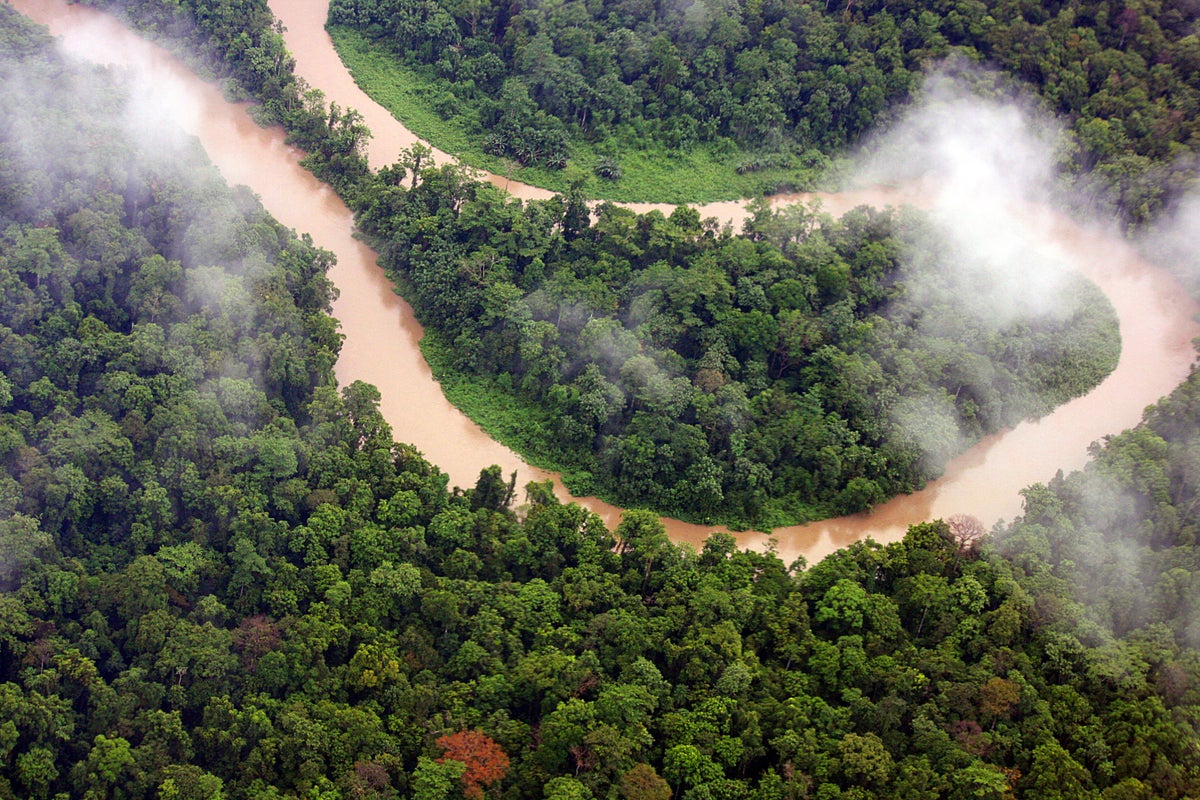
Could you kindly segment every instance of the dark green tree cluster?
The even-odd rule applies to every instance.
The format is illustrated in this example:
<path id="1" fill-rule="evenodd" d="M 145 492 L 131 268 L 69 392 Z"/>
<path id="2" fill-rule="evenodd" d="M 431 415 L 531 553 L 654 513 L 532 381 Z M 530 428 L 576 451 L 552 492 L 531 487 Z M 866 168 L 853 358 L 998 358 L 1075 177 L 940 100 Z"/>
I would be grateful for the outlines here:
<path id="1" fill-rule="evenodd" d="M 565 0 L 524 4 L 478 0 L 332 0 L 330 23 L 363 29 L 442 88 L 448 114 L 465 105 L 474 109 L 490 150 L 529 163 L 561 163 L 566 154 L 537 144 L 541 136 L 561 137 L 561 131 L 592 139 L 615 138 L 628 148 L 650 139 L 677 147 L 729 138 L 748 151 L 745 170 L 781 163 L 773 154 L 835 153 L 888 123 L 919 83 L 921 71 L 947 56 L 994 65 L 1034 87 L 1052 109 L 1069 119 L 1081 147 L 1073 160 L 1096 198 L 1131 221 L 1143 222 L 1191 172 L 1175 160 L 1196 151 L 1200 102 L 1200 45 L 1195 4 L 1179 0 L 1149 2 L 984 0 L 809 3 L 803 0 L 656 2 L 649 0 Z"/>
<path id="2" fill-rule="evenodd" d="M 799 573 L 771 553 L 738 552 L 729 536 L 713 535 L 700 552 L 671 544 L 655 515 L 630 511 L 614 533 L 583 508 L 556 503 L 548 485 L 530 484 L 518 515 L 512 480 L 490 467 L 470 490 L 447 492 L 445 477 L 391 437 L 372 388 L 358 383 L 337 394 L 329 371 L 338 341 L 328 315 L 327 256 L 285 233 L 246 194 L 224 190 L 210 172 L 182 172 L 187 157 L 149 158 L 111 122 L 120 97 L 99 75 L 65 67 L 47 50 L 45 37 L 0 6 L 0 93 L 7 108 L 0 151 L 0 461 L 0 798 L 416 798 L 420 800 L 765 800 L 907 798 L 1180 798 L 1196 795 L 1200 668 L 1190 629 L 1200 396 L 1194 380 L 1151 413 L 1149 427 L 1111 442 L 1096 455 L 1101 468 L 1149 502 L 1138 548 L 1174 553 L 1155 606 L 1108 629 L 1078 610 L 1068 577 L 1084 565 L 1065 532 L 1088 508 L 1057 486 L 1032 490 L 1026 519 L 1003 540 L 1011 560 L 980 541 L 981 526 L 965 517 L 915 527 L 896 545 L 859 544 Z M 1111 503 L 1113 522 L 1136 521 Z"/>
<path id="3" fill-rule="evenodd" d="M 528 164 L 563 165 L 567 156 L 567 134 L 598 140 L 615 137 L 629 144 L 650 138 L 674 148 L 722 140 L 756 152 L 802 154 L 809 150 L 836 151 L 888 118 L 889 109 L 909 94 L 924 56 L 946 52 L 946 40 L 933 30 L 904 25 L 906 14 L 857 12 L 851 25 L 837 11 L 797 2 L 751 3 L 702 2 L 679 4 L 623 0 L 599 3 L 561 2 L 520 5 L 484 2 L 429 2 L 414 0 L 336 0 L 330 4 L 330 23 L 363 29 L 443 88 L 447 114 L 469 106 L 477 116 L 487 150 Z M 790 157 L 747 157 L 744 167 L 752 171 L 766 164 L 789 166 Z"/>
<path id="4" fill-rule="evenodd" d="M 398 167 L 385 171 L 359 216 L 362 227 L 386 240 L 384 263 L 449 356 L 432 353 L 445 367 L 522 401 L 518 433 L 527 451 L 573 473 L 578 492 L 600 491 L 622 503 L 694 518 L 774 525 L 857 511 L 939 475 L 947 459 L 983 435 L 1046 411 L 1095 385 L 1116 364 L 1116 324 L 1105 298 L 1084 282 L 1066 293 L 1075 304 L 1055 318 L 988 321 L 989 304 L 1008 305 L 987 287 L 988 273 L 918 216 L 862 208 L 836 221 L 803 206 L 777 212 L 760 203 L 741 236 L 715 230 L 690 209 L 640 215 L 608 204 L 598 207 L 594 225 L 578 197 L 522 204 L 485 185 L 465 182 L 453 169 L 425 170 L 409 189 Z"/>

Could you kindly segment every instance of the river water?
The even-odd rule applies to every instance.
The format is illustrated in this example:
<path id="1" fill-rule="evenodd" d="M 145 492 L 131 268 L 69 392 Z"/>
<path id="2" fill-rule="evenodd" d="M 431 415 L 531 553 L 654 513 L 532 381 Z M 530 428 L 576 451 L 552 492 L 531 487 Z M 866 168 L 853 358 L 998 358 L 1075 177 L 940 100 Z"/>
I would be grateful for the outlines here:
<path id="1" fill-rule="evenodd" d="M 286 145 L 280 128 L 261 129 L 250 118 L 244 105 L 226 102 L 216 88 L 198 79 L 177 59 L 129 32 L 108 16 L 61 0 L 8 0 L 14 7 L 53 30 L 67 52 L 97 63 L 116 64 L 147 80 L 166 117 L 197 137 L 228 182 L 250 186 L 273 216 L 336 254 L 338 261 L 330 276 L 341 293 L 333 308 L 346 337 L 336 374 L 343 384 L 360 379 L 377 385 L 382 395 L 381 410 L 400 441 L 412 442 L 457 485 L 472 486 L 481 468 L 498 463 L 506 474 L 519 471 L 518 484 L 554 476 L 525 464 L 510 450 L 495 442 L 445 400 L 417 346 L 423 332 L 408 305 L 394 293 L 370 249 L 353 237 L 353 216 L 336 195 L 298 165 L 302 153 Z M 1185 377 L 1195 354 L 1190 341 L 1200 334 L 1195 305 L 1171 276 L 1138 258 L 1124 242 L 1102 232 L 1085 229 L 1046 209 L 1030 209 L 1021 214 L 1022 233 L 1057 249 L 1110 297 L 1120 319 L 1123 351 L 1117 368 L 1098 388 L 1038 421 L 992 436 L 950 463 L 945 475 L 920 492 L 895 498 L 867 513 L 773 532 L 774 547 L 787 562 L 801 555 L 811 562 L 866 536 L 884 543 L 900 539 L 909 524 L 959 513 L 973 514 L 988 524 L 1020 513 L 1020 489 L 1086 463 L 1089 443 L 1138 423 L 1143 409 L 1171 390 Z M 368 153 L 373 167 L 389 164 L 417 139 L 357 88 L 338 59 L 323 25 L 327 0 L 271 0 L 272 9 L 287 27 L 286 40 L 297 60 L 297 72 L 341 106 L 358 109 L 373 134 Z M 878 205 L 912 202 L 928 206 L 937 201 L 935 189 L 905 193 L 890 189 L 870 189 L 820 196 L 826 210 L 836 213 L 863 203 Z M 672 539 L 700 544 L 713 528 L 665 520 Z M 745 213 L 739 202 L 702 206 L 701 214 L 737 223 Z M 490 175 L 488 179 L 523 198 L 547 197 L 547 192 Z M 621 510 L 592 498 L 575 498 L 601 515 L 613 528 Z M 769 542 L 760 532 L 737 533 L 740 545 L 761 548 Z M 434 153 L 439 164 L 450 159 L 445 153 Z M 570 497 L 556 479 L 560 497 Z"/>

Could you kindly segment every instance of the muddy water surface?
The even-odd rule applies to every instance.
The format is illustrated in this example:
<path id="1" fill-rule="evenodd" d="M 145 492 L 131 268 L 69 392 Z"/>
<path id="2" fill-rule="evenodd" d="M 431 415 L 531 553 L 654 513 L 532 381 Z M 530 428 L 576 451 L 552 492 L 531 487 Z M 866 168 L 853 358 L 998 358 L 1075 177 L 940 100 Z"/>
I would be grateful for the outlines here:
<path id="1" fill-rule="evenodd" d="M 330 276 L 341 292 L 334 309 L 346 338 L 336 372 L 342 384 L 361 379 L 380 387 L 383 412 L 400 440 L 412 442 L 459 485 L 472 485 L 480 469 L 495 462 L 506 472 L 519 471 L 519 484 L 551 476 L 528 465 L 491 439 L 446 401 L 416 346 L 422 334 L 408 305 L 394 294 L 371 250 L 352 237 L 352 215 L 334 194 L 299 166 L 300 153 L 285 144 L 281 130 L 258 128 L 241 105 L 229 103 L 174 58 L 132 34 L 105 15 L 58 0 L 10 0 L 14 6 L 62 37 L 64 48 L 88 60 L 121 65 L 150 78 L 159 89 L 165 114 L 199 139 L 227 180 L 249 186 L 274 216 L 336 254 L 339 262 Z M 786 561 L 801 555 L 812 561 L 866 536 L 884 542 L 899 539 L 909 524 L 957 513 L 972 513 L 988 523 L 1020 513 L 1020 489 L 1086 463 L 1089 443 L 1137 423 L 1144 407 L 1166 394 L 1185 377 L 1194 355 L 1190 342 L 1200 331 L 1193 318 L 1197 310 L 1176 282 L 1159 269 L 1138 259 L 1123 242 L 1100 232 L 1086 230 L 1044 209 L 1032 209 L 1020 215 L 1025 234 L 1041 239 L 1099 285 L 1111 299 L 1120 318 L 1123 350 L 1117 370 L 1090 394 L 1065 405 L 1042 420 L 993 436 L 951 463 L 945 476 L 920 493 L 893 499 L 872 512 L 774 532 L 779 553 Z M 271 0 L 272 8 L 285 24 L 299 74 L 341 106 L 359 109 L 374 135 L 368 150 L 373 167 L 389 164 L 417 139 L 357 88 L 340 63 L 323 28 L 327 0 Z M 860 204 L 937 203 L 936 188 L 906 191 L 869 189 L 821 196 L 824 208 L 836 214 Z M 712 528 L 667 520 L 669 534 L 676 540 L 700 544 Z M 745 213 L 739 202 L 702 206 L 701 215 L 738 223 Z M 546 197 L 550 193 L 490 175 L 488 179 L 524 198 Z M 614 526 L 621 511 L 591 498 L 580 499 Z M 767 539 L 758 533 L 741 533 L 737 537 L 744 546 L 764 547 Z"/>

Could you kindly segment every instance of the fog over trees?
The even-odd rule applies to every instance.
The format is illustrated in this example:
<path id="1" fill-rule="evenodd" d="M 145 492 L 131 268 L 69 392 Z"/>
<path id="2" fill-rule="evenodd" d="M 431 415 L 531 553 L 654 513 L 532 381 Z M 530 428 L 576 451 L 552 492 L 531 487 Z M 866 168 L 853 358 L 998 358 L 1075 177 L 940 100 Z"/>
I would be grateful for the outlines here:
<path id="1" fill-rule="evenodd" d="M 800 798 L 1183 798 L 1200 794 L 1200 659 L 1197 648 L 1200 377 L 1195 373 L 1133 429 L 1097 444 L 1089 469 L 1028 488 L 1024 516 L 987 534 L 967 515 L 913 526 L 898 544 L 859 543 L 805 569 L 714 534 L 700 551 L 670 542 L 656 514 L 630 510 L 614 531 L 585 509 L 557 502 L 546 484 L 516 487 L 495 467 L 461 491 L 410 446 L 394 442 L 371 385 L 336 386 L 332 371 L 340 342 L 330 311 L 329 255 L 276 223 L 246 191 L 225 187 L 192 142 L 130 124 L 128 75 L 63 60 L 45 34 L 0 4 L 0 460 L 0 798 L 509 798 L 517 800 L 796 800 Z M 431 311 L 472 325 L 479 342 L 456 343 L 449 358 L 545 359 L 561 322 L 595 352 L 592 371 L 560 355 L 587 391 L 563 396 L 602 411 L 617 396 L 605 352 L 628 346 L 624 322 L 573 311 L 624 306 L 672 346 L 630 353 L 624 365 L 648 403 L 714 398 L 714 430 L 735 417 L 738 348 L 762 347 L 765 379 L 789 381 L 824 368 L 823 393 L 851 408 L 872 360 L 909 358 L 915 375 L 952 345 L 1016 346 L 1024 335 L 1063 349 L 1100 334 L 1077 320 L 1059 331 L 968 328 L 947 308 L 943 344 L 906 347 L 911 315 L 875 315 L 883 298 L 897 297 L 900 243 L 921 244 L 932 223 L 905 213 L 858 211 L 839 223 L 761 208 L 744 238 L 712 230 L 688 211 L 640 217 L 606 206 L 592 227 L 577 196 L 521 208 L 452 169 L 365 171 L 356 117 L 296 83 L 261 3 L 221 3 L 193 20 L 189 3 L 129 5 L 182 36 L 196 34 L 304 141 L 312 163 L 355 202 L 396 259 L 451 260 L 456 289 Z M 1029 369 L 1015 370 L 1005 397 L 979 390 L 972 417 L 945 399 L 946 420 L 970 430 L 970 418 L 1004 420 L 1072 389 Z M 765 317 L 793 327 L 798 363 L 790 363 L 752 334 Z M 1103 47 L 1119 50 L 1149 35 L 1141 19 L 1114 9 Z M 970 355 L 945 360 L 993 375 L 1006 367 L 1002 352 L 991 368 Z M 766 388 L 777 407 L 809 403 Z M 723 353 L 703 333 L 730 329 Z M 853 353 L 838 347 L 849 339 L 879 339 Z M 613 289 L 622 269 L 638 294 Z"/>

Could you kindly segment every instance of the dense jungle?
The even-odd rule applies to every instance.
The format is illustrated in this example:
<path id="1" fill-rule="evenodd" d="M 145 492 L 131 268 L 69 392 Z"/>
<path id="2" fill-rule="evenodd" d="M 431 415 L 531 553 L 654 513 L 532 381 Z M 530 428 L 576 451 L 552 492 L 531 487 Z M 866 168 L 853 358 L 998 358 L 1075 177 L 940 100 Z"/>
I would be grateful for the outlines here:
<path id="1" fill-rule="evenodd" d="M 330 255 L 276 222 L 246 190 L 225 187 L 197 145 L 130 113 L 132 91 L 121 72 L 65 60 L 42 30 L 0 5 L 0 282 L 0 709 L 0 796 L 16 798 L 543 798 L 551 800 L 796 800 L 800 798 L 1183 798 L 1200 794 L 1200 579 L 1200 374 L 1148 409 L 1141 425 L 1097 443 L 1089 468 L 1026 489 L 1024 516 L 990 531 L 966 514 L 913 526 L 899 544 L 859 543 L 811 566 L 739 548 L 717 533 L 699 550 L 671 543 L 655 513 L 631 509 L 615 529 L 536 482 L 519 488 L 496 467 L 460 489 L 410 446 L 394 441 L 371 385 L 337 386 L 332 371 L 341 342 L 331 309 Z M 853 408 L 856 371 L 909 358 L 916 377 L 937 361 L 989 371 L 1006 390 L 945 400 L 946 418 L 1001 425 L 1077 391 L 1073 378 L 1016 367 L 1005 347 L 1034 346 L 1008 332 L 997 343 L 949 314 L 942 339 L 917 340 L 877 309 L 882 296 L 898 293 L 892 256 L 903 239 L 930 241 L 920 215 L 858 211 L 838 222 L 762 209 L 743 234 L 710 230 L 686 211 L 640 217 L 606 206 L 592 225 L 577 194 L 521 208 L 455 169 L 420 167 L 421 150 L 380 174 L 366 168 L 359 119 L 297 82 L 265 3 L 128 3 L 123 12 L 193 48 L 202 64 L 290 130 L 312 168 L 357 205 L 368 233 L 391 243 L 384 257 L 450 261 L 482 278 L 465 296 L 430 291 L 429 309 L 472 327 L 478 341 L 444 342 L 450 359 L 534 360 L 512 311 L 531 271 L 614 311 L 636 301 L 656 345 L 714 405 L 751 371 L 787 385 L 758 387 L 779 425 L 821 393 Z M 559 387 L 570 417 L 600 433 L 610 418 L 578 411 L 617 405 L 602 350 L 626 348 L 644 389 L 626 420 L 638 435 L 637 403 L 673 402 L 678 381 L 615 324 L 596 316 L 570 333 L 597 350 L 592 372 L 526 372 Z M 1077 313 L 1051 338 L 1063 357 L 1093 377 L 1111 353 L 1080 358 L 1074 346 L 1104 341 L 1105 316 Z M 702 331 L 749 328 L 774 314 L 775 325 L 794 324 L 797 350 L 785 356 L 730 331 L 723 352 Z M 1145 9 L 1116 44 L 1144 37 L 1143 17 L 1172 21 L 1169 9 Z M 1183 169 L 1162 154 L 1145 152 L 1146 174 Z M 973 353 L 937 354 L 976 342 L 996 361 L 984 369 Z M 836 20 L 858 8 L 809 10 Z M 400 277 L 419 293 L 422 272 Z M 716 266 L 741 262 L 733 281 Z M 622 298 L 621 281 L 644 291 Z"/>

